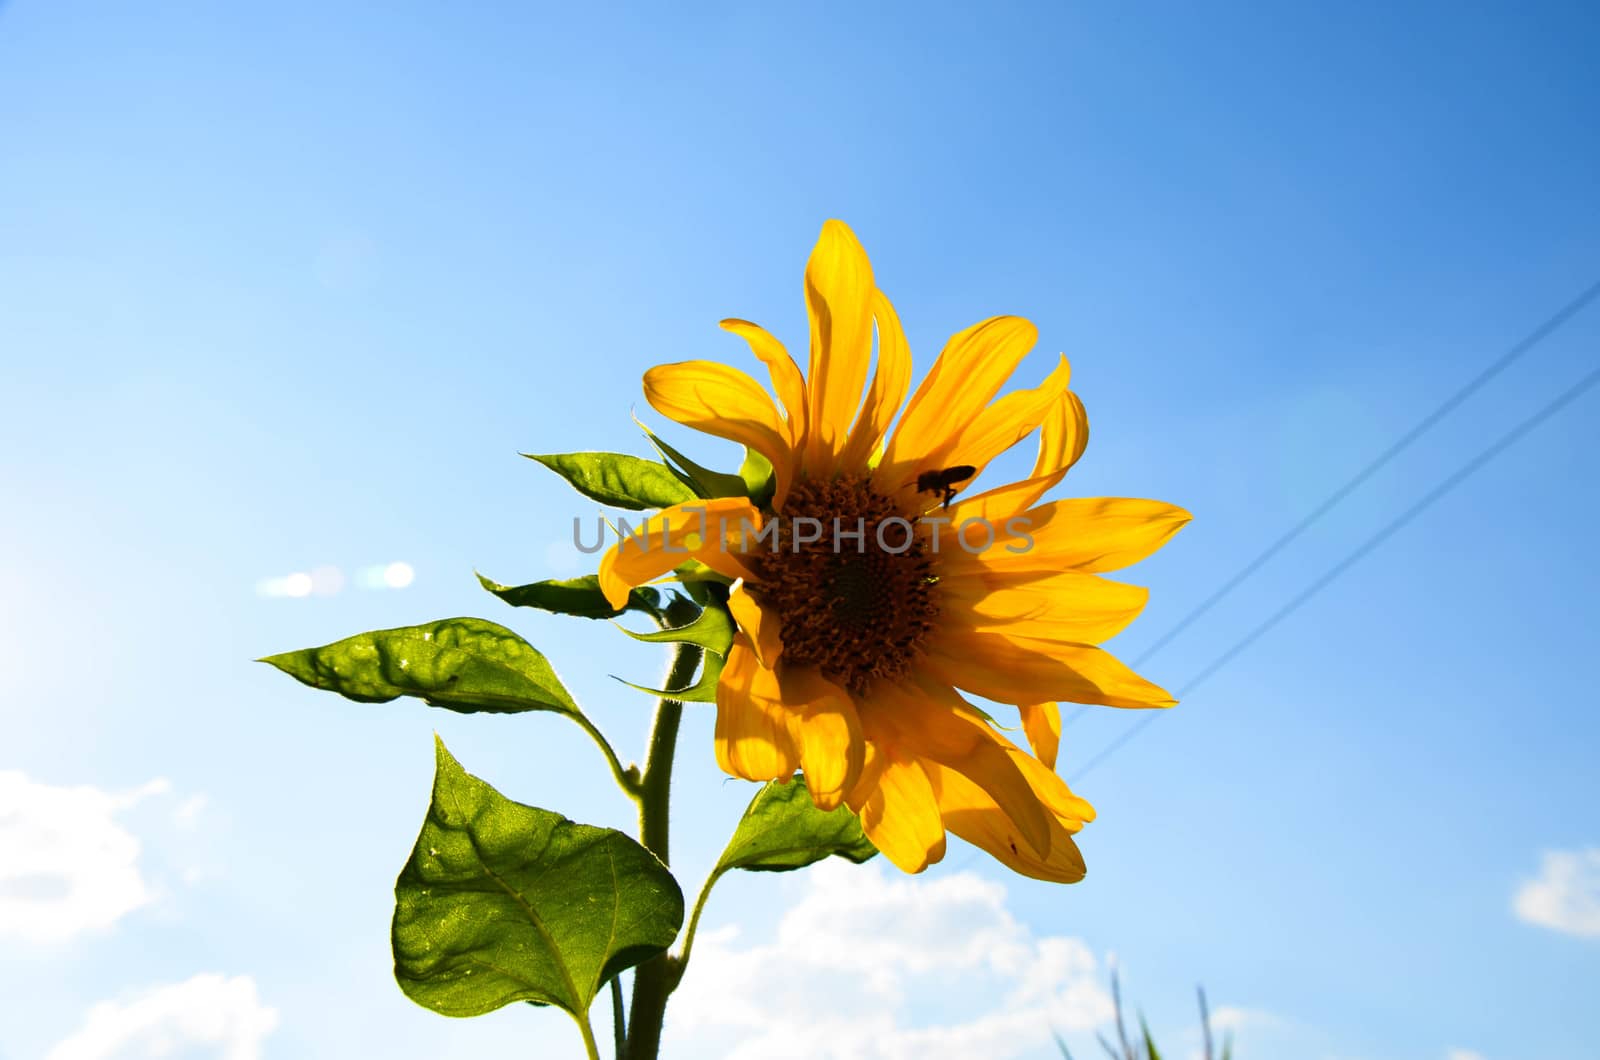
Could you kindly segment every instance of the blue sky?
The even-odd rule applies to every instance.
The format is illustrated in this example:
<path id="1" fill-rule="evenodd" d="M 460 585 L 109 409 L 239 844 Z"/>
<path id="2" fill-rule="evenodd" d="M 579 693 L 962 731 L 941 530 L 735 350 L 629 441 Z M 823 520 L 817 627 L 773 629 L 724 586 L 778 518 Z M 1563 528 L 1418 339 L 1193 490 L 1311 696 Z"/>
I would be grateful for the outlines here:
<path id="1" fill-rule="evenodd" d="M 1483 366 L 1600 276 L 1595 11 L 1583 3 L 1374 5 L 816 5 L 792 12 L 710 4 L 689 12 L 561 6 L 91 4 L 20 1 L 0 8 L 0 663 L 13 838 L 37 818 L 60 865 L 113 865 L 90 923 L 30 916 L 76 884 L 13 870 L 0 900 L 0 1058 L 137 1056 L 192 1003 L 228 1015 L 225 1039 L 274 1057 L 569 1055 L 577 1040 L 559 1014 L 518 1010 L 458 1023 L 411 1006 L 388 977 L 389 891 L 424 811 L 435 728 L 467 767 L 518 799 L 623 828 L 630 814 L 583 735 L 549 717 L 465 718 L 411 704 L 364 706 L 309 692 L 249 660 L 372 628 L 472 613 L 510 624 L 543 650 L 625 755 L 638 756 L 650 704 L 609 677 L 653 678 L 661 660 L 606 628 L 514 612 L 476 587 L 473 569 L 508 583 L 576 572 L 568 524 L 594 509 L 516 452 L 642 448 L 630 418 L 642 370 L 666 359 L 747 357 L 715 321 L 736 314 L 802 342 L 801 267 L 823 219 L 845 218 L 863 239 L 923 369 L 948 334 L 985 316 L 1018 312 L 1041 328 L 1028 382 L 1066 351 L 1094 432 L 1063 494 L 1151 496 L 1189 507 L 1195 523 L 1129 579 L 1152 587 L 1146 616 L 1111 646 L 1131 658 Z M 1587 665 L 1596 653 L 1597 400 L 1592 392 L 1497 458 L 1082 781 L 1101 818 L 1082 837 L 1091 876 L 1070 889 L 1011 878 L 964 846 L 910 884 L 869 868 L 855 897 L 949 917 L 949 931 L 1005 941 L 979 955 L 929 955 L 913 931 L 880 955 L 882 1005 L 837 1031 L 931 1056 L 927 1030 L 1030 1009 L 1015 962 L 1072 952 L 1039 1013 L 1092 1021 L 1109 959 L 1160 1029 L 1185 1040 L 1196 980 L 1240 1023 L 1241 1056 L 1387 1059 L 1581 1055 L 1600 1030 L 1589 1003 L 1600 984 L 1600 785 Z M 1600 308 L 1590 308 L 1496 380 L 1142 669 L 1176 688 L 1437 482 L 1595 365 Z M 860 1001 L 863 970 L 849 953 L 783 950 L 843 890 L 829 873 L 723 884 L 706 919 L 728 968 L 810 960 L 819 1005 Z M 708 713 L 685 726 L 674 863 L 694 886 L 749 794 L 713 764 Z M 396 562 L 415 568 L 409 588 L 287 599 L 257 595 L 260 578 Z M 684 1002 L 676 1055 L 754 1048 L 705 987 Z M 1116 739 L 1133 718 L 1098 709 L 1066 730 L 1064 772 Z M 1049 1057 L 1048 1040 L 1013 1032 L 1011 1056 Z M 199 1056 L 229 1055 L 214 1036 L 177 1035 Z M 733 452 L 674 433 L 709 462 Z"/>

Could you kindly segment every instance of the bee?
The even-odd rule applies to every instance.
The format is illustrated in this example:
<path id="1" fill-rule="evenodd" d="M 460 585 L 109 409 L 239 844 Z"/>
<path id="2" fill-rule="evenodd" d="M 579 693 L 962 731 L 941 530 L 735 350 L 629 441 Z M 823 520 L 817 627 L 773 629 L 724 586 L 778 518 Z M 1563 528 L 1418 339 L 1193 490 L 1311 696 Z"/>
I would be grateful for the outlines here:
<path id="1" fill-rule="evenodd" d="M 917 492 L 942 495 L 943 507 L 948 508 L 956 493 L 956 484 L 964 482 L 975 474 L 976 468 L 972 465 L 958 465 L 943 469 L 922 472 L 917 479 Z"/>

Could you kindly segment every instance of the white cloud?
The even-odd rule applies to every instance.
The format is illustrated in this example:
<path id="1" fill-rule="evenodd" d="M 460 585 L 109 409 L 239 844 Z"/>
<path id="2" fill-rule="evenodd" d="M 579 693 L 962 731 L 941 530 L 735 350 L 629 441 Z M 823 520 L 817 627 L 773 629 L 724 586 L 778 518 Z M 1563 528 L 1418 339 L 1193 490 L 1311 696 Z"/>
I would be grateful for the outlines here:
<path id="1" fill-rule="evenodd" d="M 50 1051 L 46 1060 L 126 1060 L 169 1056 L 183 1049 L 210 1048 L 219 1060 L 259 1060 L 263 1041 L 279 1022 L 276 1011 L 260 1003 L 255 982 L 248 976 L 227 977 L 204 973 L 181 983 L 154 986 L 122 1000 L 99 1002 L 90 1009 L 81 1028 Z"/>
<path id="2" fill-rule="evenodd" d="M 186 830 L 193 830 L 198 824 L 199 818 L 206 809 L 210 800 L 203 794 L 196 794 L 183 801 L 173 812 L 174 823 L 180 828 Z"/>
<path id="3" fill-rule="evenodd" d="M 669 1010 L 667 1033 L 670 1055 L 773 1059 L 821 1057 L 882 1060 L 986 1057 L 995 1060 L 1049 1047 L 1051 1030 L 1080 1031 L 1102 1024 L 1113 1012 L 1101 965 L 1080 939 L 1058 936 L 1036 937 L 1006 911 L 1004 887 L 966 872 L 933 880 L 886 875 L 880 866 L 825 862 L 807 871 L 802 898 L 781 916 L 773 943 L 740 946 L 736 927 L 701 932 L 689 971 Z"/>
<path id="4" fill-rule="evenodd" d="M 1521 920 L 1580 937 L 1600 938 L 1600 847 L 1579 851 L 1551 851 L 1544 854 L 1539 877 L 1524 882 L 1515 895 L 1513 903 L 1514 912 Z"/>
<path id="5" fill-rule="evenodd" d="M 1446 1056 L 1446 1060 L 1485 1060 L 1484 1055 L 1473 1050 L 1461 1049 L 1450 1049 Z"/>
<path id="6" fill-rule="evenodd" d="M 148 796 L 171 790 L 166 780 L 155 780 L 132 792 L 114 795 L 89 786 L 55 787 L 35 782 L 19 771 L 0 771 L 0 847 L 6 854 L 0 861 L 0 937 L 32 942 L 61 942 L 86 932 L 103 929 L 154 898 L 139 869 L 140 842 L 116 821 L 116 815 Z"/>

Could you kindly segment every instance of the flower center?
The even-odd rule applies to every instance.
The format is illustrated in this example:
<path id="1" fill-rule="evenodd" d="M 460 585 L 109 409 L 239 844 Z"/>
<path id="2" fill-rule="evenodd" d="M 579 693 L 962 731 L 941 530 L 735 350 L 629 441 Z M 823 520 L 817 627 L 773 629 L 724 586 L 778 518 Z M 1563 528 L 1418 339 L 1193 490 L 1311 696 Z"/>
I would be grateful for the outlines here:
<path id="1" fill-rule="evenodd" d="M 779 617 L 785 660 L 813 666 L 859 696 L 878 678 L 892 679 L 905 673 L 920 652 L 939 612 L 931 558 L 916 524 L 866 478 L 840 477 L 829 481 L 797 481 L 778 515 L 776 541 L 757 549 L 750 561 L 758 579 L 748 588 L 759 604 Z"/>

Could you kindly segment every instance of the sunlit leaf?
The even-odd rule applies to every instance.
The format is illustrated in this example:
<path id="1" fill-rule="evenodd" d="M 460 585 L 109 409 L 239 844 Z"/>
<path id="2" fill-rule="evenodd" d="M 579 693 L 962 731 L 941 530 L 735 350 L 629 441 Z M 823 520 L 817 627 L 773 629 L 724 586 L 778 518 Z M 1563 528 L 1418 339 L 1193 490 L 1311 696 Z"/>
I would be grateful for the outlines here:
<path id="1" fill-rule="evenodd" d="M 637 640 L 647 642 L 683 643 L 694 644 L 725 657 L 731 646 L 734 633 L 734 625 L 727 611 L 717 605 L 705 606 L 693 621 L 681 626 L 642 633 L 635 632 L 624 628 L 623 632 Z"/>
<path id="2" fill-rule="evenodd" d="M 563 454 L 522 454 L 559 474 L 582 494 L 605 505 L 632 510 L 663 508 L 694 499 L 697 495 L 667 467 L 661 463 L 629 455 L 605 452 L 579 452 Z"/>
<path id="3" fill-rule="evenodd" d="M 271 656 L 262 660 L 312 687 L 332 691 L 359 702 L 384 703 L 401 696 L 414 696 L 429 704 L 464 713 L 483 712 L 510 713 L 545 709 L 576 716 L 580 711 L 544 656 L 511 630 L 479 618 L 453 618 L 423 625 L 363 633 L 325 646 Z"/>
<path id="4" fill-rule="evenodd" d="M 513 606 L 537 608 L 549 612 L 593 619 L 615 618 L 628 610 L 638 610 L 653 614 L 659 612 L 664 605 L 662 594 L 653 588 L 641 587 L 632 590 L 626 606 L 620 609 L 611 607 L 600 587 L 597 575 L 588 575 L 572 579 L 548 580 L 517 586 L 509 586 L 498 583 L 479 574 L 478 579 L 484 588 Z"/>
<path id="5" fill-rule="evenodd" d="M 436 772 L 431 806 L 412 854 L 397 881 L 392 936 L 396 980 L 410 999 L 434 1011 L 451 1016 L 477 1016 L 518 1000 L 554 1005 L 582 1018 L 599 990 L 617 973 L 663 952 L 676 937 L 684 916 L 683 894 L 671 875 L 651 853 L 619 831 L 574 823 L 558 814 L 511 801 L 464 769 L 436 739 Z"/>
<path id="6" fill-rule="evenodd" d="M 856 815 L 844 805 L 826 813 L 815 806 L 800 775 L 786 783 L 771 781 L 760 789 L 748 807 L 715 869 L 718 874 L 734 868 L 755 871 L 787 871 L 800 868 L 831 856 L 839 856 L 856 863 L 865 862 L 878 852 L 864 834 Z"/>

